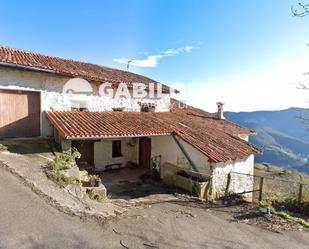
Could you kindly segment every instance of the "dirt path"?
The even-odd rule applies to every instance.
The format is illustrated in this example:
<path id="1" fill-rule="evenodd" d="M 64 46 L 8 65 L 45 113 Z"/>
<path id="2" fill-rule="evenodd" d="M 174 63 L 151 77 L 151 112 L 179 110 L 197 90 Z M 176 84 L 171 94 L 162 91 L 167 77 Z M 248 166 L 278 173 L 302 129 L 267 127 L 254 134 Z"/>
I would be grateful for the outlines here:
<path id="1" fill-rule="evenodd" d="M 146 248 L 145 243 L 157 248 L 255 248 L 259 249 L 266 248 L 288 248 L 308 248 L 309 244 L 309 233 L 292 231 L 279 233 L 269 232 L 258 227 L 231 221 L 231 214 L 225 210 L 220 211 L 220 209 L 213 210 L 200 208 L 195 206 L 191 208 L 187 203 L 179 202 L 175 203 L 162 203 L 153 205 L 148 209 L 130 210 L 128 218 L 113 222 L 107 225 L 105 229 L 110 230 L 114 229 L 119 242 L 121 239 L 128 248 Z"/>
<path id="2" fill-rule="evenodd" d="M 91 221 L 83 221 L 75 217 L 68 216 L 49 206 L 16 178 L 5 170 L 0 169 L 0 248 L 10 249 L 37 248 L 115 248 L 210 248 L 285 248 L 289 249 L 308 248 L 309 242 L 309 232 L 295 232 L 273 233 L 251 225 L 237 223 L 230 221 L 231 215 L 225 211 L 204 209 L 196 206 L 192 207 L 186 202 L 170 202 L 155 204 L 148 208 L 131 209 L 126 216 L 100 225 Z"/>

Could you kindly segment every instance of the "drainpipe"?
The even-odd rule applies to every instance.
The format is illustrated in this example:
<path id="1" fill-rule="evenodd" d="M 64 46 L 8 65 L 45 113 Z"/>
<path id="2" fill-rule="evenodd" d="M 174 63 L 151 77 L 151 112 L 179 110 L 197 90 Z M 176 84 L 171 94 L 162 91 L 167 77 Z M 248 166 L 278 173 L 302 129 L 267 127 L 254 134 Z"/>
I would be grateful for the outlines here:
<path id="1" fill-rule="evenodd" d="M 12 63 L 0 62 L 0 66 L 14 68 L 25 70 L 40 72 L 51 73 L 55 73 L 53 74 L 57 73 L 53 70 L 46 69 L 37 67 L 28 66 L 17 64 Z"/>
<path id="2" fill-rule="evenodd" d="M 190 156 L 187 152 L 184 147 L 176 137 L 175 133 L 174 135 L 173 133 L 172 136 L 174 139 L 176 143 L 177 144 L 184 155 L 189 162 L 192 168 L 197 172 L 198 172 L 198 169 L 196 165 L 193 161 Z"/>

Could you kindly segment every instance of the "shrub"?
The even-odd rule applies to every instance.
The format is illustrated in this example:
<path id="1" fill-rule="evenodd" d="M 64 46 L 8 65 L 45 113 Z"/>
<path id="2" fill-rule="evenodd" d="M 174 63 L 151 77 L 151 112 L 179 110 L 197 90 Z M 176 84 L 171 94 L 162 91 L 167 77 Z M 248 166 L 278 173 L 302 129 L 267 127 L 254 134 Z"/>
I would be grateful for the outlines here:
<path id="1" fill-rule="evenodd" d="M 268 199 L 267 199 L 260 201 L 259 205 L 261 206 L 259 207 L 265 208 L 273 206 L 272 205 L 272 201 Z"/>
<path id="2" fill-rule="evenodd" d="M 55 157 L 55 158 L 51 164 L 51 170 L 47 171 L 46 173 L 48 177 L 48 178 L 57 183 L 64 184 L 74 184 L 78 181 L 75 177 L 71 176 L 67 176 L 60 170 L 69 169 L 71 166 L 73 162 L 74 164 L 75 160 L 75 159 L 80 158 L 81 154 L 78 152 L 76 148 L 71 149 L 73 150 L 60 154 L 60 155 Z"/>
<path id="3" fill-rule="evenodd" d="M 69 151 L 61 154 L 60 155 L 55 157 L 51 165 L 53 170 L 61 170 L 70 168 L 70 166 L 76 161 L 74 160 L 80 158 L 81 155 L 76 148 L 71 148 L 73 149 Z"/>
<path id="4" fill-rule="evenodd" d="M 71 176 L 64 176 L 63 180 L 64 180 L 65 183 L 70 184 L 74 184 L 78 181 L 77 180 L 75 177 Z"/>
<path id="5" fill-rule="evenodd" d="M 4 151 L 8 149 L 8 147 L 2 144 L 0 144 L 0 151 Z"/>
<path id="6" fill-rule="evenodd" d="M 53 170 L 46 173 L 49 179 L 57 183 L 62 184 L 74 184 L 78 181 L 77 180 L 76 178 L 71 176 L 67 176 L 60 171 L 58 170 Z"/>

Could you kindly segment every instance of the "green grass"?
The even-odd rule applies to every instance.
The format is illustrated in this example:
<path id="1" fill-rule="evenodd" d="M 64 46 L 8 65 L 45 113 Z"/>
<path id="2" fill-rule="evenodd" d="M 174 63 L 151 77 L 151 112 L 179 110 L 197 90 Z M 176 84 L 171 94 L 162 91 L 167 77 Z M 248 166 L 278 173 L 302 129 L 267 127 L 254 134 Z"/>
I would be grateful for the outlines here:
<path id="1" fill-rule="evenodd" d="M 0 144 L 0 151 L 4 151 L 8 149 L 8 147 L 2 144 Z"/>
<path id="2" fill-rule="evenodd" d="M 268 200 L 263 200 L 260 202 L 260 206 L 263 208 L 267 208 L 268 206 L 271 210 L 271 213 L 288 221 L 295 222 L 307 228 L 309 228 L 309 222 L 301 218 L 297 217 L 294 216 L 286 212 L 282 211 L 278 211 L 273 207 L 272 206 L 272 201 Z"/>
<path id="3" fill-rule="evenodd" d="M 53 181 L 57 183 L 74 184 L 76 184 L 77 180 L 75 177 L 71 176 L 67 176 L 60 171 L 58 170 L 53 170 L 46 173 L 48 178 Z"/>
<path id="4" fill-rule="evenodd" d="M 255 167 L 254 165 L 255 169 L 261 170 L 266 169 L 267 169 L 267 166 L 264 165 L 259 163 L 255 163 Z"/>
<path id="5" fill-rule="evenodd" d="M 76 162 L 74 160 L 80 158 L 81 155 L 76 148 L 72 148 L 72 150 L 61 154 L 55 157 L 51 165 L 54 171 L 56 171 L 70 168 L 71 164 Z"/>
<path id="6" fill-rule="evenodd" d="M 273 208 L 272 207 L 271 213 L 273 213 L 273 214 L 282 218 L 289 221 L 295 222 L 307 228 L 309 228 L 309 222 L 301 218 L 296 217 L 291 215 L 286 212 L 282 211 L 277 211 Z"/>

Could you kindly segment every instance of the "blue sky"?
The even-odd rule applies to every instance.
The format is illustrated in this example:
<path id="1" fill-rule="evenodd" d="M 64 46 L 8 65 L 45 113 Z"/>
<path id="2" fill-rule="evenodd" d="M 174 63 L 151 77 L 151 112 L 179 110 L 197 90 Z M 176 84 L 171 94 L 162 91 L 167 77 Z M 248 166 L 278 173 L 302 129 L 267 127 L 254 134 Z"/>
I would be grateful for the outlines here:
<path id="1" fill-rule="evenodd" d="M 132 64 L 130 70 L 150 77 L 167 84 L 173 85 L 177 82 L 186 94 L 179 96 L 202 108 L 212 111 L 217 100 L 225 100 L 227 109 L 235 111 L 265 109 L 279 109 L 291 106 L 308 106 L 309 94 L 296 89 L 292 82 L 309 80 L 301 74 L 309 67 L 309 26 L 309 18 L 293 18 L 289 9 L 299 1 L 287 0 L 255 0 L 197 1 L 165 0 L 65 1 L 12 1 L 1 1 L 0 43 L 13 47 L 54 55 L 92 62 L 122 69 L 126 68 L 125 64 L 118 63 L 125 59 L 137 59 Z M 150 67 L 145 67 L 144 62 L 150 58 Z M 190 87 L 190 92 L 184 86 Z"/>

